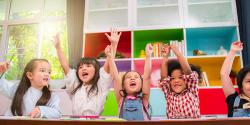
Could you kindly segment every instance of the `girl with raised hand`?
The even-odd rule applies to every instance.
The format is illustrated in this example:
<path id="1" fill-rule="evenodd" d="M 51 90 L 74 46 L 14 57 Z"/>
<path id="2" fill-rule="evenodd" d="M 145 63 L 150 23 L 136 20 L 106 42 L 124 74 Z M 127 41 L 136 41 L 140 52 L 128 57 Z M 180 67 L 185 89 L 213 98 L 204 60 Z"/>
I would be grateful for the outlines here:
<path id="1" fill-rule="evenodd" d="M 106 60 L 103 66 L 104 67 L 101 67 L 99 62 L 94 58 L 90 58 L 86 57 L 81 58 L 78 64 L 76 69 L 72 69 L 70 68 L 67 60 L 63 54 L 60 44 L 60 42 L 59 35 L 56 35 L 54 43 L 58 56 L 60 62 L 66 76 L 65 78 L 67 91 L 71 98 L 73 106 L 73 115 L 95 116 L 99 116 L 102 113 L 108 92 L 111 85 L 112 79 L 109 74 L 109 66 L 107 60 L 106 58 Z M 111 29 L 111 35 L 105 34 L 111 43 L 111 45 L 115 48 L 117 48 L 117 45 L 121 35 L 121 31 L 119 34 L 116 29 L 112 28 Z"/>
<path id="2" fill-rule="evenodd" d="M 146 49 L 146 57 L 144 66 L 144 70 L 143 79 L 142 77 L 138 72 L 134 71 L 129 71 L 125 73 L 122 77 L 123 78 L 119 77 L 118 73 L 117 68 L 113 60 L 114 55 L 112 54 L 113 50 L 112 46 L 111 49 L 111 54 L 107 54 L 113 56 L 109 56 L 110 60 L 110 67 L 111 75 L 113 76 L 114 80 L 114 89 L 117 101 L 119 104 L 119 117 L 128 120 L 149 120 L 151 119 L 149 113 L 148 114 L 149 109 L 149 105 L 150 85 L 151 63 L 150 55 L 153 53 L 152 46 L 151 44 L 147 44 Z"/>
<path id="3" fill-rule="evenodd" d="M 245 66 L 238 72 L 237 77 L 237 84 L 239 89 L 239 93 L 235 91 L 235 89 L 231 80 L 229 76 L 231 71 L 235 55 L 238 53 L 236 52 L 241 52 L 243 48 L 243 44 L 239 41 L 231 43 L 231 47 L 230 51 L 228 54 L 223 64 L 220 72 L 223 90 L 226 97 L 226 100 L 228 108 L 228 117 L 250 117 L 250 91 L 250 66 Z"/>

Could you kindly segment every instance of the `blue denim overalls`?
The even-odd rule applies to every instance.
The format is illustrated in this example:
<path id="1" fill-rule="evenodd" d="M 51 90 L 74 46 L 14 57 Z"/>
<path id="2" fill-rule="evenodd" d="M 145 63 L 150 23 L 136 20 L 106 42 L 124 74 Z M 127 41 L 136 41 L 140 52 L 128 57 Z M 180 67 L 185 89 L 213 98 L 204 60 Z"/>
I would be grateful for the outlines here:
<path id="1" fill-rule="evenodd" d="M 137 97 L 134 99 L 128 99 L 125 97 L 123 97 L 123 100 L 121 105 L 119 117 L 127 120 L 144 120 L 143 110 L 144 110 L 148 118 L 149 120 L 150 118 L 146 109 L 143 105 L 142 100 L 142 99 Z"/>
<path id="2" fill-rule="evenodd" d="M 233 117 L 250 117 L 250 109 L 246 109 L 240 108 L 237 109 L 238 106 L 239 108 L 240 100 L 240 96 L 237 96 L 234 102 L 234 106 Z"/>

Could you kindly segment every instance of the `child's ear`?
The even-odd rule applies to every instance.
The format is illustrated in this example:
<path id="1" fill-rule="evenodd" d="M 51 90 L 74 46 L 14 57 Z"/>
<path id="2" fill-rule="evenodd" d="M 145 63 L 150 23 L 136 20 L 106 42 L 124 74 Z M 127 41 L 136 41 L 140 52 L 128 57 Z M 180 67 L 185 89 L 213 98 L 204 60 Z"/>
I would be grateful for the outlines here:
<path id="1" fill-rule="evenodd" d="M 31 72 L 27 72 L 26 75 L 31 81 L 32 78 L 32 73 Z"/>

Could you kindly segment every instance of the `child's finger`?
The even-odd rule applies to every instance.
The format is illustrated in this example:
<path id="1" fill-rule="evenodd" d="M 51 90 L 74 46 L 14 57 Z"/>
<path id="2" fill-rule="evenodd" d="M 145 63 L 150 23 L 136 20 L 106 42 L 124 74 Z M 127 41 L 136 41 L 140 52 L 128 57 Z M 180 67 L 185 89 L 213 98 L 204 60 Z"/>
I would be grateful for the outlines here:
<path id="1" fill-rule="evenodd" d="M 120 37 L 122 33 L 123 32 L 119 32 L 118 37 Z"/>
<path id="2" fill-rule="evenodd" d="M 28 115 L 32 118 L 34 118 L 34 113 L 32 112 Z"/>

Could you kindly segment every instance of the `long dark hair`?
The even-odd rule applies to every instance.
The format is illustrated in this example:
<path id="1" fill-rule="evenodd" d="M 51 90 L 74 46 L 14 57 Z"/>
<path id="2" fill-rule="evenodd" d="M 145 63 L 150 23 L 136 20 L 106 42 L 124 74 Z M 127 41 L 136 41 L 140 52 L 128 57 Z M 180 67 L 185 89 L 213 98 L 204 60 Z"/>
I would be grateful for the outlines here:
<path id="1" fill-rule="evenodd" d="M 242 84 L 244 79 L 246 75 L 246 74 L 250 72 L 250 65 L 246 65 L 248 66 L 245 66 L 238 72 L 237 77 L 237 83 L 239 90 L 240 94 L 244 93 L 243 92 L 243 88 Z"/>
<path id="2" fill-rule="evenodd" d="M 143 84 L 143 80 L 139 72 L 131 70 L 131 71 L 126 72 L 122 77 L 122 90 L 120 90 L 120 94 L 122 97 L 126 97 L 127 95 L 127 93 L 125 89 L 125 83 L 124 82 L 127 74 L 131 72 L 135 72 L 139 74 L 141 81 L 142 84 L 141 87 L 140 91 L 139 91 L 135 93 L 136 95 L 141 93 L 142 91 Z M 142 94 L 143 94 L 143 93 L 142 92 Z"/>
<path id="3" fill-rule="evenodd" d="M 21 116 L 23 115 L 22 108 L 23 102 L 23 98 L 28 89 L 31 85 L 30 79 L 28 78 L 26 73 L 34 71 L 38 62 L 45 62 L 50 63 L 45 59 L 32 59 L 32 60 L 28 62 L 24 70 L 21 80 L 15 93 L 14 98 L 11 105 L 11 111 L 14 116 L 19 115 L 17 116 Z M 48 87 L 46 86 L 44 86 L 42 90 L 42 95 L 38 101 L 37 100 L 36 106 L 46 105 L 50 99 L 51 97 L 51 93 Z"/>
<path id="4" fill-rule="evenodd" d="M 81 59 L 77 66 L 77 70 L 76 74 L 78 79 L 80 83 L 71 93 L 73 94 L 77 93 L 75 92 L 80 89 L 83 84 L 83 81 L 79 78 L 78 74 L 79 70 L 79 67 L 84 64 L 92 64 L 94 66 L 95 70 L 94 76 L 92 80 L 91 80 L 89 84 L 91 84 L 92 85 L 90 89 L 88 91 L 88 96 L 90 96 L 90 94 L 97 95 L 98 91 L 97 83 L 100 77 L 99 71 L 101 66 L 99 62 L 94 58 L 84 57 L 86 58 L 81 58 Z"/>

